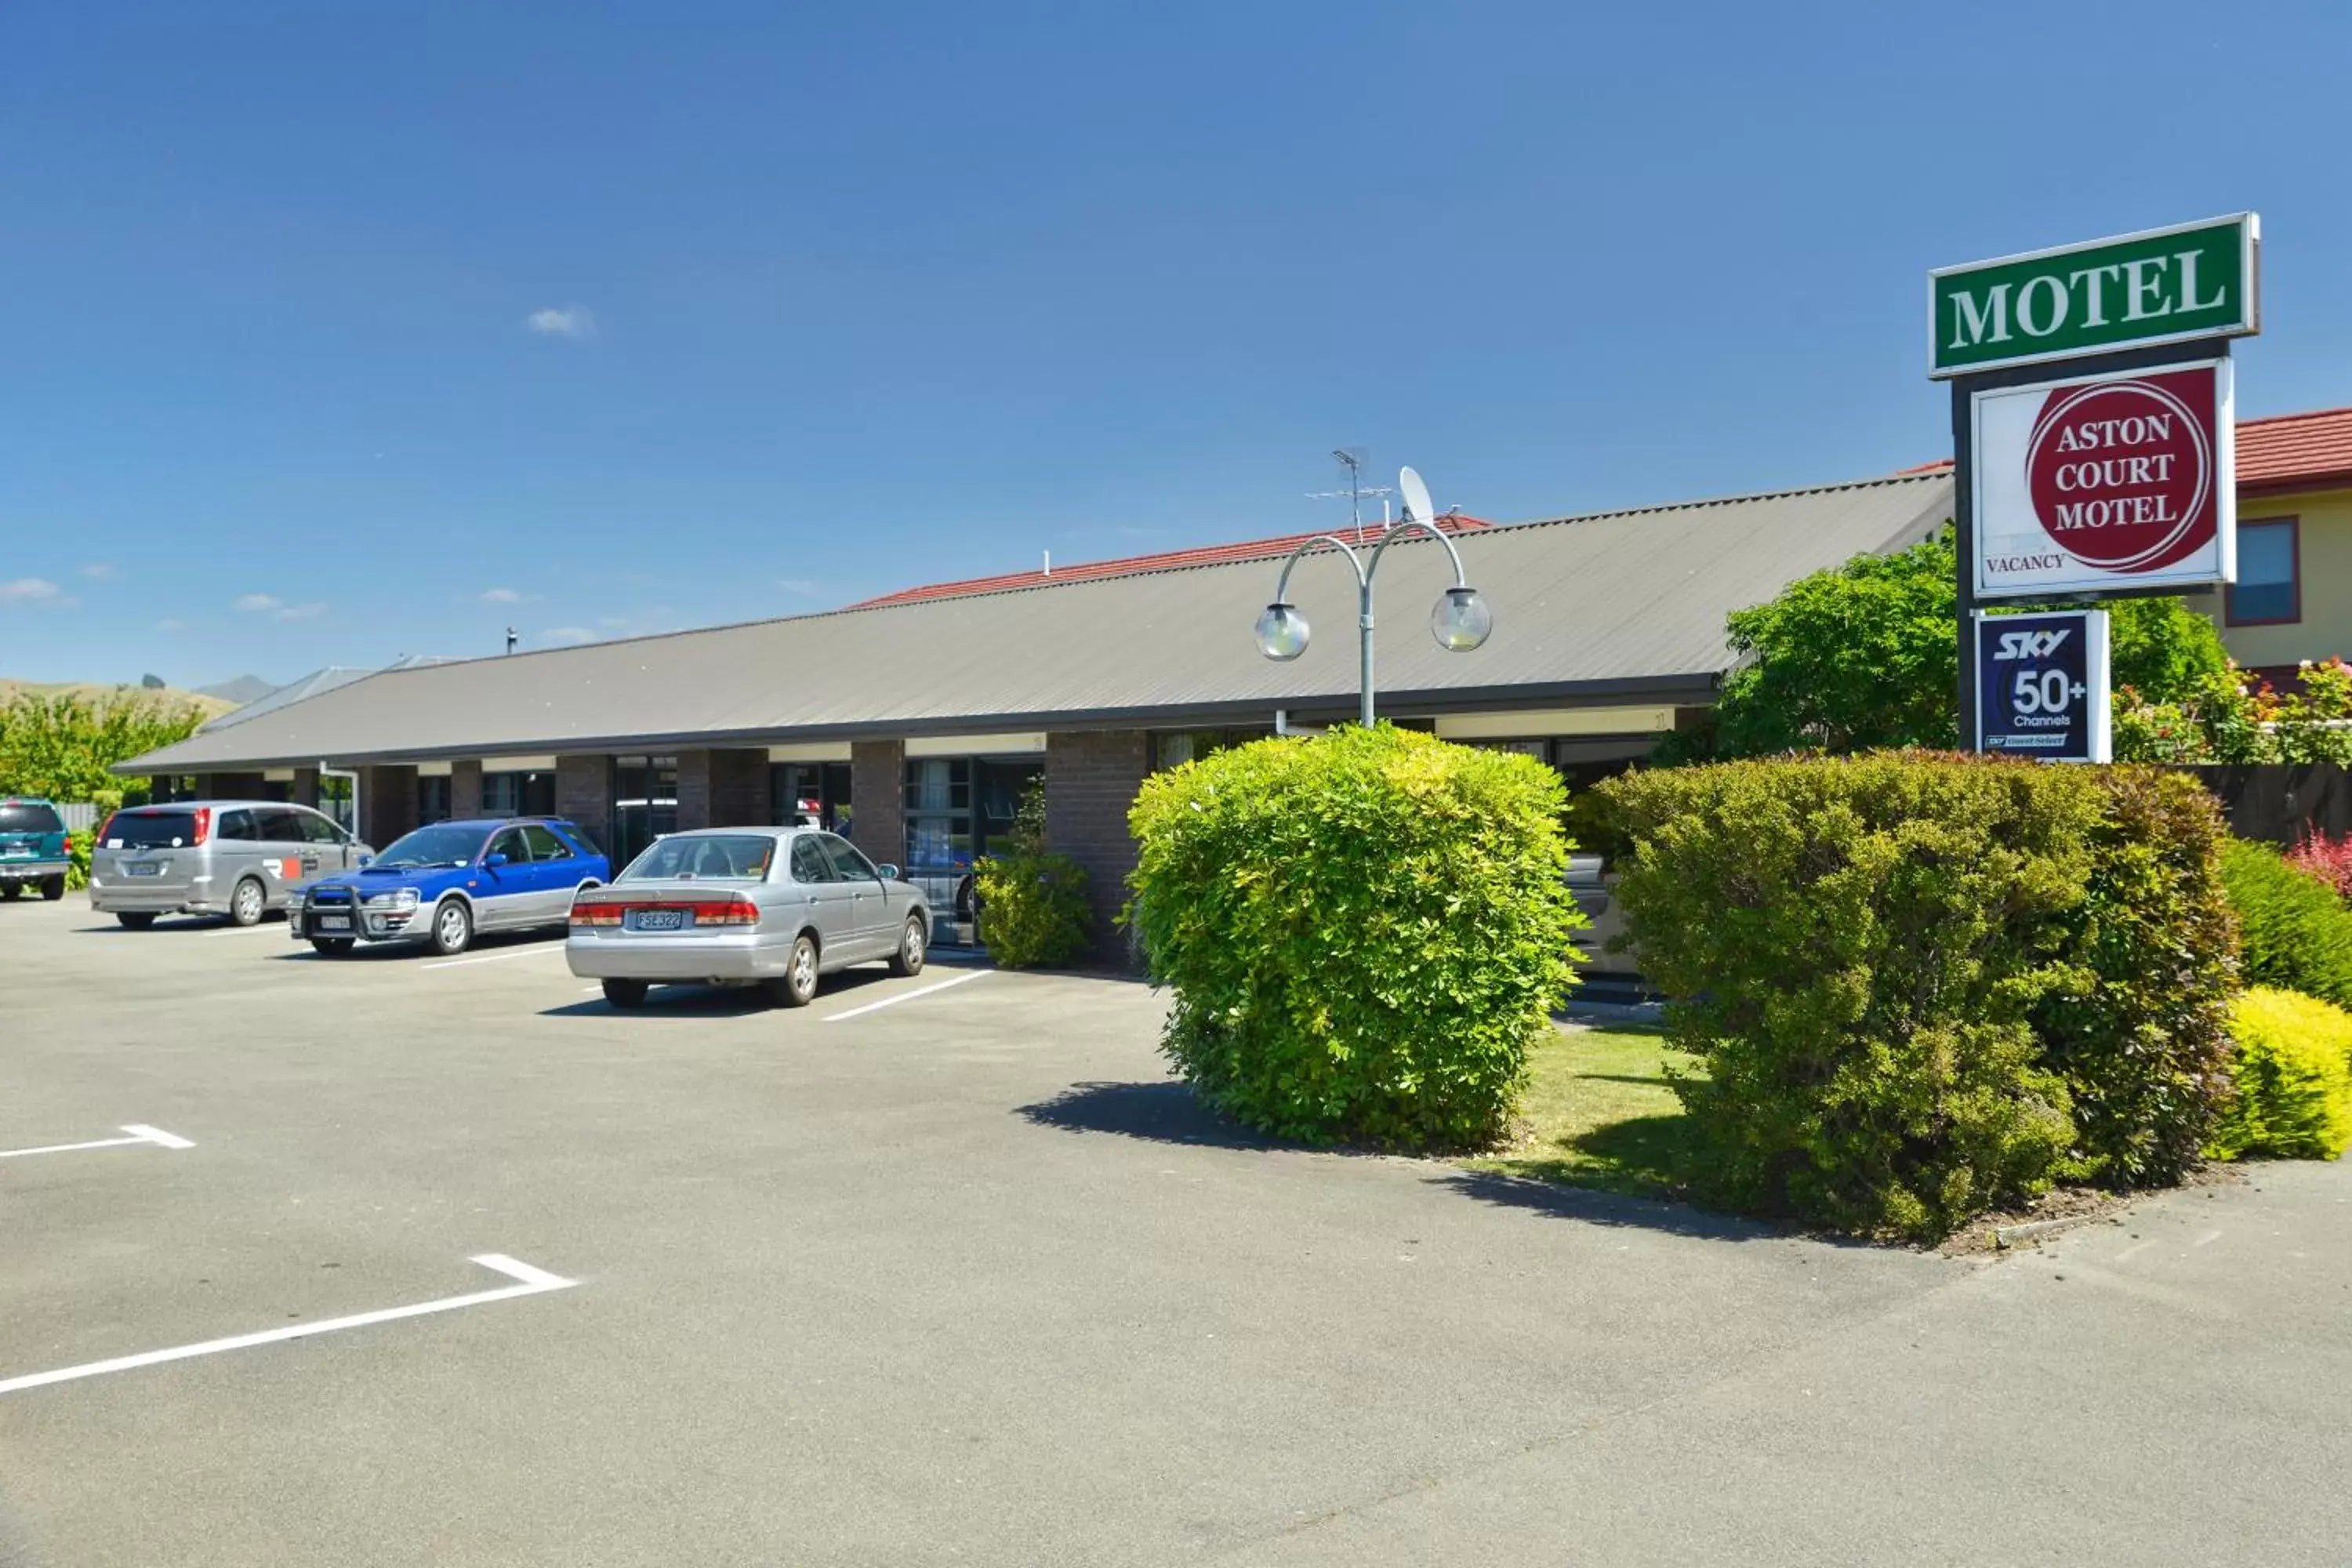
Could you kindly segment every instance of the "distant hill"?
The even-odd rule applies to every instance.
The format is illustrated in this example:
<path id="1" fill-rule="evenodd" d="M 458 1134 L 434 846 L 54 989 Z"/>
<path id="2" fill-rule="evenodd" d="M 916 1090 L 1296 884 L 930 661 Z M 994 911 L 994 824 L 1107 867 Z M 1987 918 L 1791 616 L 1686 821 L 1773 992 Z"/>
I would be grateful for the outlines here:
<path id="1" fill-rule="evenodd" d="M 219 696 L 168 687 L 145 688 L 131 683 L 112 684 L 89 682 L 37 683 L 0 677 L 0 706 L 24 692 L 38 696 L 73 695 L 91 700 L 123 695 L 154 700 L 168 705 L 194 705 L 209 719 L 231 710 L 240 703 Z"/>
<path id="2" fill-rule="evenodd" d="M 247 673 L 229 680 L 194 689 L 196 695 L 220 699 L 236 705 L 252 702 L 278 689 L 276 684 Z"/>

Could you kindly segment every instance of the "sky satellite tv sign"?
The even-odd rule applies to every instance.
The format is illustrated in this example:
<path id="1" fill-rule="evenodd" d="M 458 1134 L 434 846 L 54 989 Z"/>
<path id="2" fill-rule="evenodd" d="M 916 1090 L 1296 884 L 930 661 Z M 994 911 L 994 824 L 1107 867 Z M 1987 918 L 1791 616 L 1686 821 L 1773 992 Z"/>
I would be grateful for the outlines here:
<path id="1" fill-rule="evenodd" d="M 2107 614 L 2101 609 L 1976 616 L 1977 751 L 2045 761 L 2105 763 L 2111 758 L 2110 669 Z"/>
<path id="2" fill-rule="evenodd" d="M 2205 585 L 2235 580 L 2232 363 L 2225 358 L 2105 375 L 2076 376 L 1971 395 L 1972 546 L 1975 593 L 1981 598 L 2141 593 Z"/>
<path id="3" fill-rule="evenodd" d="M 1935 270 L 1929 274 L 1931 376 L 1937 378 L 2126 348 L 2259 332 L 2259 218 L 2244 214 Z"/>

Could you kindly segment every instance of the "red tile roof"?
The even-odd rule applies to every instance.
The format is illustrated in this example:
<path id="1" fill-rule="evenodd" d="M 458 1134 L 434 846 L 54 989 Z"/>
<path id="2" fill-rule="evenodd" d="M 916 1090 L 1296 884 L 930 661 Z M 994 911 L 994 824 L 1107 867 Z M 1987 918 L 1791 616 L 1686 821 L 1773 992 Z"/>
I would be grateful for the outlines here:
<path id="1" fill-rule="evenodd" d="M 2275 493 L 2295 490 L 2352 486 L 2352 406 L 2240 421 L 2236 428 L 2236 472 L 2239 489 Z M 1939 458 L 1899 470 L 1903 475 L 1927 473 L 1951 468 L 1952 458 Z"/>
<path id="2" fill-rule="evenodd" d="M 1342 528 L 1098 562 L 1054 566 L 1049 574 L 1042 569 L 912 587 L 852 605 L 851 609 L 999 592 L 1085 579 L 1120 576 L 1232 562 L 1283 557 L 1323 531 L 1346 536 L 1350 530 Z M 1447 533 L 1475 531 L 1495 526 L 1489 521 L 1451 511 L 1433 520 Z M 1368 524 L 1362 532 L 1368 542 L 1378 538 L 1379 524 Z"/>
<path id="3" fill-rule="evenodd" d="M 2238 488 L 2270 492 L 2352 485 L 2352 408 L 2337 408 L 2240 422 L 2235 438 Z"/>

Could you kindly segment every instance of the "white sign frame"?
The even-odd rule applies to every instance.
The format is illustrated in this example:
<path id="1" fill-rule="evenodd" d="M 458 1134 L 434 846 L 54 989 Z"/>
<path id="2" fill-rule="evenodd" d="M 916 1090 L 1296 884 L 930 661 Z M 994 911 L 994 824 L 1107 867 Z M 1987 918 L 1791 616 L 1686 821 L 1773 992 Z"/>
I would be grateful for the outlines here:
<path id="1" fill-rule="evenodd" d="M 2104 609 L 2027 612 L 2033 619 L 2080 618 L 2085 671 L 2085 724 L 2089 754 L 2084 757 L 2053 757 L 2036 759 L 2021 748 L 1988 752 L 1985 742 L 1985 717 L 1998 693 L 1988 689 L 1980 652 L 1984 626 L 2019 618 L 1974 609 L 1969 623 L 1969 679 L 1975 684 L 1974 727 L 1970 749 L 1977 753 L 2040 761 L 2054 764 L 2108 764 L 2113 761 L 2112 650 L 2109 614 Z"/>
<path id="2" fill-rule="evenodd" d="M 1983 602 L 2126 597 L 2216 588 L 2235 583 L 2237 514 L 2233 360 L 2226 354 L 2117 371 L 2062 376 L 2023 384 L 1971 391 L 1969 397 L 1970 575 L 1975 598 Z M 1990 533 L 1987 526 L 1988 497 L 2011 489 L 2007 477 L 1998 485 L 1988 483 L 1989 457 L 1984 426 L 1986 404 L 1993 400 L 2029 397 L 2072 386 L 2131 380 L 2210 368 L 2215 381 L 2213 487 L 2216 513 L 2215 550 L 2210 563 L 2203 549 L 2186 561 L 2151 572 L 2120 572 L 2079 562 L 2073 576 L 2040 579 L 2028 585 L 1988 585 L 1985 574 Z"/>

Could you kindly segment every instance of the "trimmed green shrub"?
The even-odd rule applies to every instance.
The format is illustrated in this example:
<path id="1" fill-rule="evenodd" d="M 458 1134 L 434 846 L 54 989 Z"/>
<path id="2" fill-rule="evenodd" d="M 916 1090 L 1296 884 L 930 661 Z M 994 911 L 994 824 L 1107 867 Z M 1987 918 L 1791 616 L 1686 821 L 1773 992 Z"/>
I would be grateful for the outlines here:
<path id="1" fill-rule="evenodd" d="M 2240 927 L 2242 974 L 2247 983 L 2298 991 L 2342 1006 L 2352 1007 L 2352 916 L 2331 885 L 2287 863 L 2277 848 L 2263 844 L 2231 838 L 2223 847 L 2221 871 Z"/>
<path id="2" fill-rule="evenodd" d="M 2061 918 L 2082 904 L 2101 799 L 2086 772 L 1895 752 L 1853 759 L 1748 762 L 1633 773 L 1602 784 L 1636 846 L 1617 887 L 1647 977 L 1668 996 L 1667 1023 L 1677 1046 L 1701 1058 L 1706 1073 L 1674 1081 L 1704 1150 L 1693 1184 L 1699 1196 L 1745 1211 L 1783 1214 L 1854 1232 L 1935 1239 L 1977 1213 L 2044 1190 L 2076 1135 L 2064 1080 L 2043 1062 L 2028 1020 L 2060 983 Z"/>
<path id="3" fill-rule="evenodd" d="M 1060 965 L 1087 952 L 1091 942 L 1093 918 L 1085 869 L 1066 855 L 1030 851 L 1020 851 L 980 859 L 974 869 L 980 937 L 998 967 L 1015 968 Z"/>
<path id="4" fill-rule="evenodd" d="M 2330 1160 L 2338 1156 L 2352 1139 L 2352 1014 L 2315 998 L 2269 987 L 2255 987 L 2241 995 L 2232 1012 L 2237 1093 L 2214 1129 L 2208 1150 L 2210 1157 L 2226 1160 L 2249 1156 Z"/>
<path id="5" fill-rule="evenodd" d="M 2033 1013 L 2032 1023 L 2049 1064 L 2065 1077 L 2079 1135 L 2063 1174 L 2124 1187 L 2172 1184 L 2198 1162 L 2203 1140 L 2229 1091 L 2228 1006 L 2238 983 L 2232 923 L 2221 877 L 2219 855 L 2228 837 L 2217 805 L 2193 776 L 2149 768 L 2116 767 L 2090 773 L 2102 795 L 2101 815 L 2087 841 L 2092 861 L 2083 900 L 2065 920 L 2064 956 L 2074 968 Z"/>
<path id="6" fill-rule="evenodd" d="M 1263 1131 L 1315 1142 L 1354 1141 L 1411 1149 L 1482 1147 L 1501 1134 L 1524 1078 L 1528 1049 L 1570 984 L 1571 933 L 1584 922 L 1565 884 L 1564 789 L 1556 773 L 1533 758 L 1455 745 L 1384 726 L 1339 729 L 1318 739 L 1274 739 L 1218 752 L 1149 779 L 1129 816 L 1140 848 L 1129 918 L 1142 936 L 1154 979 L 1174 992 L 1162 1048 L 1202 1099 Z"/>

